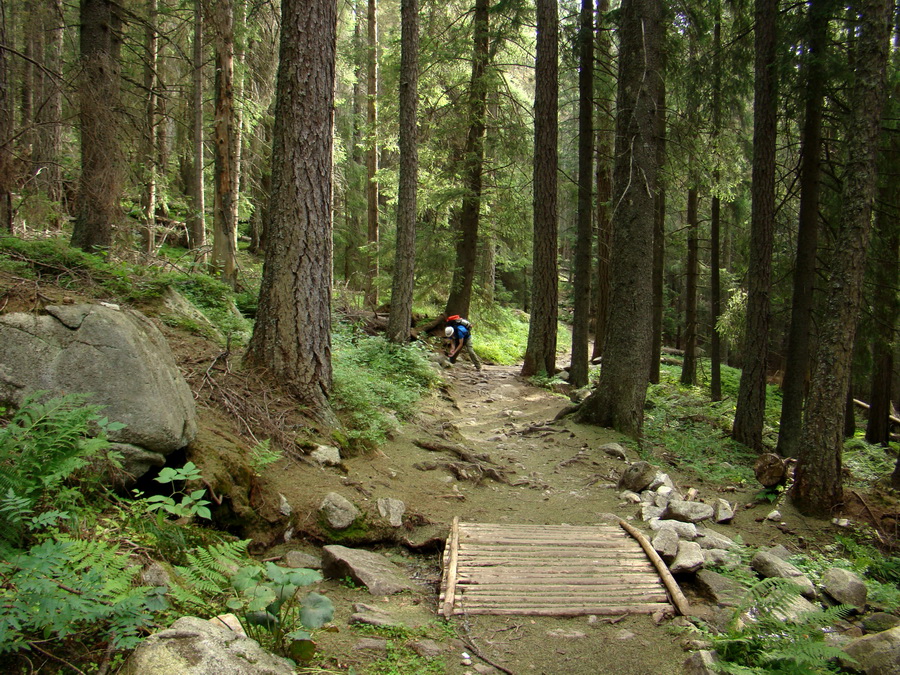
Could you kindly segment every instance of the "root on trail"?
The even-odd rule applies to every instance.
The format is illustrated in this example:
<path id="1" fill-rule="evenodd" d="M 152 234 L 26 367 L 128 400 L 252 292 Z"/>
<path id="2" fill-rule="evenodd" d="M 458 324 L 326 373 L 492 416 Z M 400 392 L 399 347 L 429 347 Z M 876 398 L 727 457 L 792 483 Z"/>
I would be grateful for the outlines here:
<path id="1" fill-rule="evenodd" d="M 471 481 L 478 485 L 483 479 L 488 478 L 500 483 L 509 484 L 509 480 L 506 475 L 504 470 L 486 454 L 471 452 L 457 445 L 447 444 L 426 440 L 413 440 L 414 444 L 423 449 L 434 452 L 445 452 L 455 455 L 462 462 L 424 462 L 413 465 L 420 470 L 426 471 L 441 468 L 448 470 L 459 480 Z"/>

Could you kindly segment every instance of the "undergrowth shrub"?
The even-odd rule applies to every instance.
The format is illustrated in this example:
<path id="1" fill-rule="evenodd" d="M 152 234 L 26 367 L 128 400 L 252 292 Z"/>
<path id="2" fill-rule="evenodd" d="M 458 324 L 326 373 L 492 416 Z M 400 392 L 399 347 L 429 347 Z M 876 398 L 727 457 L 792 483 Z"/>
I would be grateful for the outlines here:
<path id="1" fill-rule="evenodd" d="M 424 347 L 416 345 L 396 345 L 383 338 L 357 334 L 345 325 L 335 332 L 333 339 L 333 365 L 334 377 L 333 406 L 346 426 L 347 442 L 352 448 L 370 449 L 384 442 L 388 434 L 397 428 L 399 419 L 408 419 L 415 411 L 417 403 L 425 391 L 439 381 L 439 376 L 428 360 Z"/>
<path id="2" fill-rule="evenodd" d="M 680 385 L 680 368 L 673 366 L 663 366 L 661 370 L 660 383 L 648 387 L 644 425 L 645 437 L 654 445 L 661 447 L 675 458 L 681 468 L 688 468 L 714 482 L 751 485 L 754 478 L 752 467 L 757 455 L 741 444 L 730 439 L 734 401 L 710 402 L 707 390 L 697 386 Z"/>
<path id="3" fill-rule="evenodd" d="M 36 392 L 25 400 L 21 408 L 11 414 L 0 432 L 0 550 L 6 545 L 22 545 L 25 541 L 25 523 L 38 512 L 62 508 L 71 510 L 83 502 L 83 491 L 71 485 L 72 480 L 90 463 L 106 453 L 109 447 L 105 431 L 119 430 L 123 425 L 99 416 L 103 406 L 85 404 L 87 395 L 76 394 L 46 399 L 46 392 Z"/>
<path id="4" fill-rule="evenodd" d="M 849 658 L 841 649 L 826 644 L 824 630 L 849 613 L 850 607 L 843 605 L 795 614 L 791 608 L 801 594 L 801 588 L 787 579 L 769 578 L 756 583 L 734 610 L 725 631 L 709 636 L 720 661 L 714 666 L 718 672 L 745 675 L 759 675 L 776 673 L 796 675 L 811 675 L 834 671 L 832 661 L 840 657 Z"/>

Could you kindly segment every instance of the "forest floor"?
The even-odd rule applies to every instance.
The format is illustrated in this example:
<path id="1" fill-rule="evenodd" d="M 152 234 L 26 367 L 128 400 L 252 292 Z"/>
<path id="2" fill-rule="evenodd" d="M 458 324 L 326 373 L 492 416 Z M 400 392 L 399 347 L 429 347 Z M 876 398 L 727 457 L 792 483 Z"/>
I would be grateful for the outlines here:
<path id="1" fill-rule="evenodd" d="M 602 522 L 602 514 L 611 513 L 631 520 L 638 508 L 623 502 L 614 486 L 626 463 L 596 450 L 603 444 L 623 440 L 608 429 L 574 423 L 569 417 L 553 423 L 555 415 L 570 402 L 567 398 L 534 386 L 518 376 L 518 368 L 487 365 L 481 373 L 462 360 L 444 372 L 447 384 L 421 403 L 419 414 L 377 452 L 347 459 L 341 468 L 316 468 L 303 462 L 283 461 L 266 475 L 267 489 L 284 495 L 294 508 L 296 523 L 315 523 L 322 497 L 336 490 L 372 515 L 377 498 L 398 498 L 406 504 L 405 522 L 418 532 L 430 529 L 445 537 L 455 516 L 464 522 L 589 525 Z M 406 569 L 419 590 L 382 599 L 340 581 L 325 581 L 319 590 L 335 601 L 337 631 L 318 634 L 321 672 L 394 673 L 401 675 L 423 672 L 456 674 L 493 672 L 486 663 L 495 663 L 512 673 L 559 675 L 663 675 L 680 673 L 687 654 L 681 645 L 693 636 L 675 629 L 675 621 L 654 622 L 650 616 L 551 618 L 535 617 L 461 616 L 441 625 L 437 612 L 441 548 L 414 551 L 401 545 L 372 546 Z M 680 472 L 672 456 L 660 447 L 643 453 L 670 475 L 682 492 L 694 487 L 707 502 L 722 496 L 738 506 L 734 523 L 714 528 L 753 547 L 783 544 L 793 550 L 834 541 L 831 523 L 803 519 L 786 504 L 779 505 L 783 517 L 778 523 L 763 519 L 774 506 L 753 501 L 759 487 L 707 484 L 701 477 Z M 416 441 L 462 445 L 471 452 L 487 455 L 505 480 L 462 481 L 443 468 L 422 470 L 430 465 L 456 461 L 457 457 L 421 448 Z M 373 604 L 400 618 L 408 630 L 369 635 L 391 638 L 388 652 L 364 647 L 360 631 L 347 625 L 355 603 Z M 398 650 L 418 636 L 437 639 L 443 650 L 439 661 L 404 660 Z M 291 548 L 317 554 L 314 543 L 297 539 L 266 551 L 274 557 Z M 483 656 L 467 664 L 463 654 Z M 628 461 L 638 460 L 636 452 L 628 450 Z"/>

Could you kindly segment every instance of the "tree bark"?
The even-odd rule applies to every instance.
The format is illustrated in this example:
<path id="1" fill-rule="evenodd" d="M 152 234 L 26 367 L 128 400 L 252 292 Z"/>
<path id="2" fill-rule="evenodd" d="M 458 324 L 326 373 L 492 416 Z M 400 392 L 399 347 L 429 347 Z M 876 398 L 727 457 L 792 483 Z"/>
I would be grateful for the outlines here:
<path id="1" fill-rule="evenodd" d="M 685 306 L 685 329 L 684 352 L 680 382 L 685 385 L 695 385 L 697 368 L 697 328 L 698 320 L 697 311 L 698 301 L 699 251 L 697 231 L 698 227 L 698 194 L 697 187 L 689 188 L 687 209 L 688 231 L 686 273 Z"/>
<path id="2" fill-rule="evenodd" d="M 51 200 L 61 201 L 63 197 L 61 175 L 59 159 L 62 146 L 62 93 L 61 84 L 58 78 L 62 67 L 63 31 L 63 10 L 61 0 L 52 0 L 39 8 L 44 36 L 42 54 L 44 69 L 39 69 L 41 103 L 36 113 L 36 122 L 38 126 L 34 151 L 34 165 L 38 184 Z"/>
<path id="3" fill-rule="evenodd" d="M 192 53 L 192 85 L 191 98 L 193 164 L 190 179 L 189 192 L 191 207 L 188 223 L 189 245 L 195 252 L 197 263 L 204 264 L 208 258 L 206 247 L 204 167 L 203 91 L 203 55 L 202 51 L 203 23 L 202 0 L 194 0 L 194 23 Z"/>
<path id="4" fill-rule="evenodd" d="M 842 499 L 841 457 L 843 446 L 844 398 L 849 388 L 853 346 L 859 310 L 866 255 L 870 237 L 872 206 L 875 194 L 876 162 L 882 112 L 886 88 L 885 78 L 892 4 L 889 0 L 865 0 L 858 5 L 859 25 L 856 31 L 855 78 L 848 101 L 851 108 L 846 133 L 846 160 L 840 220 L 834 248 L 835 253 L 826 270 L 825 309 L 820 328 L 815 361 L 792 493 L 794 503 L 803 514 L 828 517 Z"/>
<path id="5" fill-rule="evenodd" d="M 883 143 L 884 153 L 880 166 L 882 174 L 875 225 L 875 243 L 871 248 L 875 258 L 873 266 L 875 282 L 873 309 L 875 329 L 869 413 L 866 434 L 866 441 L 888 446 L 890 442 L 890 422 L 894 365 L 894 342 L 898 334 L 898 320 L 900 316 L 900 297 L 897 290 L 900 285 L 900 174 L 896 171 L 900 158 L 900 139 L 895 129 Z M 895 82 L 889 98 L 890 109 L 885 114 L 885 118 L 895 118 L 900 108 L 900 85 Z M 893 48 L 894 54 L 900 53 L 900 25 L 894 25 Z M 895 24 L 900 23 L 900 14 L 895 14 Z"/>
<path id="6" fill-rule="evenodd" d="M 367 27 L 367 127 L 368 134 L 366 157 L 367 179 L 366 189 L 367 201 L 366 294 L 366 305 L 375 310 L 378 303 L 378 291 L 376 283 L 379 272 L 379 244 L 380 236 L 379 213 L 379 188 L 377 178 L 379 149 L 377 132 L 378 128 L 377 101 L 378 68 L 377 51 L 378 30 L 377 21 L 377 0 L 368 0 Z"/>
<path id="7" fill-rule="evenodd" d="M 118 116 L 121 25 L 118 6 L 109 0 L 82 0 L 80 13 L 81 29 L 80 33 L 81 81 L 79 85 L 81 145 L 81 173 L 79 188 L 77 214 L 73 226 L 72 245 L 86 251 L 109 250 L 114 245 L 114 235 L 121 220 L 120 198 L 123 180 L 123 161 L 118 135 L 120 127 Z"/>
<path id="8" fill-rule="evenodd" d="M 558 282 L 557 244 L 558 234 L 557 209 L 558 125 L 558 0 L 537 0 L 537 30 L 536 63 L 533 215 L 534 219 L 533 246 L 532 307 L 527 344 L 521 375 L 528 376 L 541 374 L 552 377 L 555 373 L 556 365 Z"/>
<path id="9" fill-rule="evenodd" d="M 332 385 L 331 349 L 332 177 L 333 119 L 336 35 L 336 0 L 283 0 L 282 7 L 280 58 L 277 80 L 275 127 L 273 145 L 273 186 L 268 227 L 270 242 L 266 252 L 256 325 L 245 357 L 248 365 L 264 371 L 306 405 L 313 416 L 328 426 L 336 422 L 328 401 Z"/>
<path id="10" fill-rule="evenodd" d="M 763 450 L 762 437 L 765 409 L 768 338 L 770 318 L 771 266 L 774 232 L 775 199 L 776 89 L 775 56 L 778 6 L 778 0 L 755 0 L 755 81 L 750 258 L 748 272 L 747 317 L 743 352 L 743 364 L 732 434 L 736 440 L 758 452 Z"/>
<path id="11" fill-rule="evenodd" d="M 813 293 L 815 281 L 818 231 L 818 218 L 821 166 L 821 129 L 826 80 L 823 61 L 827 58 L 829 6 L 822 0 L 813 0 L 809 5 L 807 21 L 808 47 L 806 70 L 805 115 L 801 150 L 799 223 L 796 259 L 793 278 L 791 317 L 784 375 L 782 383 L 782 404 L 777 451 L 782 456 L 795 458 L 800 441 L 803 416 L 803 404 L 809 368 L 809 353 L 812 324 Z"/>
<path id="12" fill-rule="evenodd" d="M 145 253 L 150 254 L 154 251 L 157 195 L 157 162 L 158 154 L 157 143 L 158 137 L 157 133 L 158 119 L 157 115 L 158 101 L 158 37 L 156 28 L 157 14 L 157 0 L 147 0 L 147 21 L 145 27 L 145 60 L 144 64 L 145 110 L 146 127 L 143 131 L 145 135 L 143 152 L 144 188 L 143 200 L 144 214 L 143 248 Z"/>
<path id="13" fill-rule="evenodd" d="M 593 0 L 582 0 L 579 31 L 579 100 L 577 238 L 574 260 L 574 291 L 571 366 L 569 372 L 569 382 L 576 387 L 588 385 L 589 361 L 588 353 L 589 331 L 589 322 L 591 310 L 591 254 L 593 246 L 592 227 L 592 194 L 593 124 L 593 63 L 594 57 Z"/>
<path id="14" fill-rule="evenodd" d="M 611 427 L 632 437 L 639 437 L 642 429 L 644 403 L 650 370 L 652 335 L 652 283 L 647 271 L 652 263 L 655 194 L 657 189 L 658 157 L 658 127 L 657 104 L 661 83 L 662 7 L 659 0 L 625 0 L 622 5 L 621 18 L 614 185 L 614 219 L 611 264 L 611 291 L 610 318 L 605 340 L 606 346 L 598 385 L 578 412 L 578 420 Z"/>
<path id="15" fill-rule="evenodd" d="M 222 281 L 234 288 L 237 283 L 237 258 L 238 156 L 238 132 L 234 101 L 234 9 L 233 0 L 218 0 L 209 7 L 215 43 L 214 173 L 215 177 L 212 265 L 221 276 Z"/>
<path id="16" fill-rule="evenodd" d="M 666 209 L 666 187 L 660 180 L 655 199 L 653 217 L 652 261 L 651 276 L 652 289 L 651 296 L 651 306 L 652 310 L 650 356 L 648 381 L 655 384 L 660 382 L 660 360 L 662 345 L 664 302 L 665 231 Z M 657 118 L 657 168 L 663 166 L 666 154 L 667 119 L 666 114 L 666 85 L 664 79 L 661 79 L 658 93 Z M 663 52 L 662 59 L 664 70 L 666 58 Z"/>
<path id="17" fill-rule="evenodd" d="M 456 239 L 456 256 L 450 291 L 444 313 L 468 315 L 477 260 L 478 231 L 479 227 L 484 159 L 484 138 L 486 130 L 485 118 L 487 101 L 487 91 L 486 72 L 489 60 L 489 0 L 476 0 L 473 19 L 474 47 L 468 102 L 469 126 L 463 154 L 465 189 L 458 220 Z"/>
<path id="18" fill-rule="evenodd" d="M 417 147 L 418 51 L 418 0 L 401 0 L 401 34 L 400 111 L 399 140 L 400 170 L 397 211 L 397 237 L 390 310 L 387 333 L 389 341 L 400 344 L 408 341 L 411 327 L 414 284 L 418 157 Z"/>
<path id="19" fill-rule="evenodd" d="M 717 326 L 721 311 L 720 241 L 721 204 L 719 194 L 714 194 L 711 201 L 710 229 L 710 396 L 712 401 L 722 400 L 721 377 L 721 341 Z M 712 122 L 714 143 L 717 143 L 721 133 L 722 62 L 721 51 L 722 47 L 721 36 L 721 3 L 717 3 L 714 30 L 713 59 L 714 77 Z M 715 166 L 713 180 L 717 187 L 720 180 L 720 168 Z"/>
<path id="20" fill-rule="evenodd" d="M 594 343 L 591 356 L 595 359 L 602 356 L 608 315 L 610 286 L 609 281 L 609 260 L 612 237 L 611 203 L 612 171 L 615 121 L 611 101 L 603 99 L 599 103 L 596 150 L 596 217 L 597 239 L 597 267 L 594 312 Z M 597 0 L 597 55 L 599 67 L 598 72 L 602 74 L 604 85 L 612 86 L 611 77 L 613 58 L 609 27 L 602 23 L 609 10 L 609 0 Z"/>
<path id="21" fill-rule="evenodd" d="M 14 183 L 13 168 L 13 103 L 11 93 L 11 75 L 8 52 L 4 49 L 0 49 L 0 231 L 4 231 L 10 234 L 14 232 L 13 223 L 12 202 L 11 197 Z M 0 44 L 8 45 L 9 33 L 5 12 L 0 11 Z"/>

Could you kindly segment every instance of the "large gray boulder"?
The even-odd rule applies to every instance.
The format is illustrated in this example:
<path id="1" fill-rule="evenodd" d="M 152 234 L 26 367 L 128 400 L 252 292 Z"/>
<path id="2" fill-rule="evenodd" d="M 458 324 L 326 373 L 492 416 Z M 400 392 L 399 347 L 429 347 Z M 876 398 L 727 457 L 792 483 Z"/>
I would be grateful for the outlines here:
<path id="1" fill-rule="evenodd" d="M 147 638 L 135 650 L 120 671 L 120 675 L 290 675 L 296 671 L 290 663 L 263 650 L 257 642 L 228 629 L 196 617 L 182 617 L 173 623 L 171 627 Z"/>
<path id="2" fill-rule="evenodd" d="M 19 408 L 28 395 L 43 390 L 54 396 L 70 393 L 90 394 L 89 403 L 104 405 L 103 415 L 126 426 L 110 433 L 109 438 L 125 456 L 126 470 L 136 479 L 152 465 L 163 465 L 166 455 L 188 445 L 197 434 L 197 418 L 193 396 L 178 367 L 163 335 L 149 319 L 138 312 L 100 304 L 47 306 L 46 314 L 14 313 L 0 316 L 0 403 Z"/>
<path id="3" fill-rule="evenodd" d="M 900 626 L 889 630 L 858 638 L 845 647 L 844 651 L 857 661 L 852 665 L 854 672 L 858 671 L 870 675 L 900 675 Z"/>
<path id="4" fill-rule="evenodd" d="M 831 568 L 823 575 L 822 584 L 826 594 L 839 603 L 850 605 L 860 611 L 866 608 L 867 597 L 867 589 L 864 582 L 859 576 L 848 570 L 840 568 Z"/>

